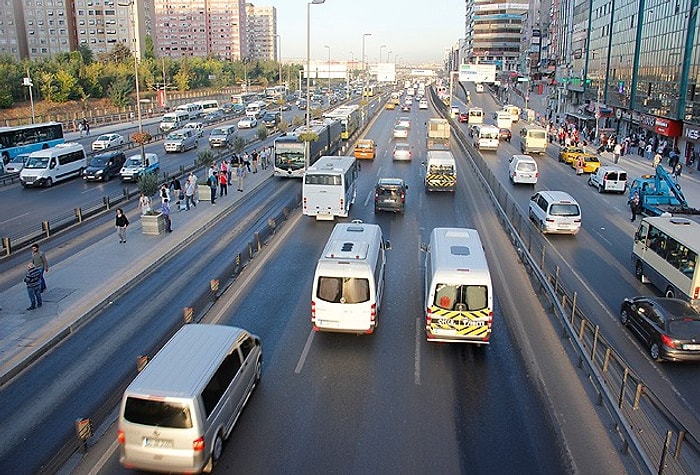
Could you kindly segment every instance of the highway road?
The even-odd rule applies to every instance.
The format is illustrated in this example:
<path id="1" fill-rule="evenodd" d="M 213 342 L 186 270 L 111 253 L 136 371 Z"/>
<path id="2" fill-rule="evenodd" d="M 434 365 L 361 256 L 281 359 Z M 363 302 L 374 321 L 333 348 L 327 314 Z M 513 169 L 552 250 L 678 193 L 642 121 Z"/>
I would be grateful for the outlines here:
<path id="1" fill-rule="evenodd" d="M 349 217 L 379 223 L 394 248 L 388 253 L 387 290 L 377 333 L 363 336 L 313 333 L 309 320 L 312 270 L 333 225 L 295 215 L 267 252 L 210 312 L 206 320 L 243 326 L 262 337 L 265 353 L 263 379 L 233 433 L 216 472 L 271 473 L 347 472 L 462 473 L 559 473 L 596 468 L 609 474 L 628 470 L 609 449 L 611 436 L 600 424 L 582 382 L 570 365 L 555 328 L 551 327 L 508 240 L 464 158 L 459 156 L 459 185 L 456 193 L 423 193 L 421 158 L 425 155 L 424 124 L 431 112 L 412 108 L 409 139 L 414 151 L 412 163 L 391 162 L 391 127 L 401 112 L 383 111 L 367 134 L 379 143 L 377 160 L 362 163 L 358 196 Z M 209 274 L 203 270 L 229 257 L 249 219 L 261 219 L 298 190 L 298 182 L 273 179 L 251 200 L 144 283 L 17 378 L 0 389 L 0 402 L 6 409 L 0 419 L 1 427 L 12 427 L 10 442 L 0 450 L 0 466 L 6 473 L 33 473 L 71 432 L 73 419 L 113 400 L 116 389 L 133 370 L 134 356 L 149 352 L 179 320 L 190 289 L 205 286 Z M 496 290 L 494 333 L 489 347 L 426 343 L 422 326 L 422 244 L 435 226 L 477 227 L 482 235 Z M 577 238 L 550 237 L 563 263 L 586 275 L 594 270 L 590 252 L 619 257 L 587 237 L 593 218 Z M 379 176 L 401 176 L 409 183 L 406 215 L 373 214 L 371 204 L 374 184 Z M 97 448 L 73 472 L 123 473 L 114 450 L 115 430 L 112 425 Z M 607 330 L 618 332 L 621 346 L 640 364 L 656 368 L 614 319 L 614 307 L 610 307 Z M 553 164 L 541 172 L 542 186 L 564 184 L 569 170 L 548 158 Z M 493 157 L 493 169 L 502 169 L 511 151 L 505 143 Z M 599 218 L 608 223 L 625 224 L 616 209 L 606 207 Z M 587 307 L 600 303 L 590 274 L 591 295 L 585 299 Z M 513 192 L 525 203 L 533 190 L 520 187 Z M 626 281 L 625 275 L 596 286 L 614 286 Z M 549 407 L 558 398 L 565 399 L 565 409 Z M 622 242 L 626 228 L 616 225 Z M 581 200 L 584 210 L 597 204 Z M 620 259 L 611 268 L 624 267 L 626 261 Z"/>

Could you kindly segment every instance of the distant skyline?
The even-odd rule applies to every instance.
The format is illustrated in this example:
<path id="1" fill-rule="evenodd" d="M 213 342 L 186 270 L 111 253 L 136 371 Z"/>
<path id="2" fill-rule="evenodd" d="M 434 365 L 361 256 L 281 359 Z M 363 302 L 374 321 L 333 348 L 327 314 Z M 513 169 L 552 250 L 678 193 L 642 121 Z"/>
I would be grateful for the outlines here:
<path id="1" fill-rule="evenodd" d="M 465 0 L 442 0 L 438 2 L 390 0 L 327 0 L 322 4 L 311 4 L 311 41 L 310 54 L 311 60 L 328 60 L 328 50 L 324 45 L 330 46 L 332 61 L 361 60 L 363 33 L 372 33 L 365 40 L 365 56 L 369 62 L 376 63 L 381 49 L 383 63 L 389 57 L 393 63 L 398 54 L 399 62 L 413 64 L 442 62 L 445 51 L 464 36 Z M 308 0 L 256 0 L 249 2 L 257 6 L 274 6 L 277 11 L 277 25 L 281 40 L 282 61 L 306 59 L 307 9 Z"/>

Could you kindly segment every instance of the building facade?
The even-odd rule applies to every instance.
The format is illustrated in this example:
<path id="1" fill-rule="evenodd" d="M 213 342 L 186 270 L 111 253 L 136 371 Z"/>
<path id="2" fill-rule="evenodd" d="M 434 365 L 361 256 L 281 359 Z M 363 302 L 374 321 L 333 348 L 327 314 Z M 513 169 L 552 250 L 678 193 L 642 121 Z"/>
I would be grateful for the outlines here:
<path id="1" fill-rule="evenodd" d="M 254 60 L 276 60 L 279 56 L 279 45 L 277 33 L 277 27 L 276 8 L 268 6 L 258 6 L 248 3 L 246 7 L 248 23 L 247 24 L 248 54 L 247 58 Z"/>

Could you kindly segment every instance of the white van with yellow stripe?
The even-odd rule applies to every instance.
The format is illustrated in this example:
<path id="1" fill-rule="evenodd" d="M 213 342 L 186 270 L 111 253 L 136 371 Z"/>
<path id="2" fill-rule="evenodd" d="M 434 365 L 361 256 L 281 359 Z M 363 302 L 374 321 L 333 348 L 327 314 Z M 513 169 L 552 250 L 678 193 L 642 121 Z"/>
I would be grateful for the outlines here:
<path id="1" fill-rule="evenodd" d="M 454 192 L 457 184 L 457 176 L 456 163 L 454 157 L 450 151 L 440 150 L 429 150 L 427 153 L 427 160 L 423 164 L 425 167 L 425 179 L 424 181 L 426 193 L 430 191 L 450 191 Z"/>
<path id="2" fill-rule="evenodd" d="M 493 318 L 493 290 L 488 265 L 479 235 L 475 229 L 459 228 L 436 228 L 432 231 L 429 246 L 423 246 L 425 253 L 425 287 L 426 337 L 429 342 L 455 342 L 479 344 L 489 344 Z"/>

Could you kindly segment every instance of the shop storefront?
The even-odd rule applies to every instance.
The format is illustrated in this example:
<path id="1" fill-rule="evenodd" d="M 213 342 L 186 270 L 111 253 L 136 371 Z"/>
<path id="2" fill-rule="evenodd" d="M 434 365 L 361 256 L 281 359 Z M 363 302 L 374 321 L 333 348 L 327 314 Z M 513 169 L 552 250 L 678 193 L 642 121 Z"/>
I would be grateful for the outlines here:
<path id="1" fill-rule="evenodd" d="M 690 171 L 694 168 L 700 171 L 700 149 L 700 126 L 691 125 L 686 123 L 683 127 L 683 131 L 679 146 L 681 153 L 681 160 L 685 165 L 687 170 Z"/>
<path id="2" fill-rule="evenodd" d="M 666 154 L 676 146 L 682 151 L 681 135 L 683 128 L 683 124 L 681 121 L 634 112 L 632 112 L 632 118 L 633 130 L 635 125 L 638 127 L 639 132 L 645 136 L 647 142 L 652 139 L 657 145 L 664 142 L 667 143 Z"/>

